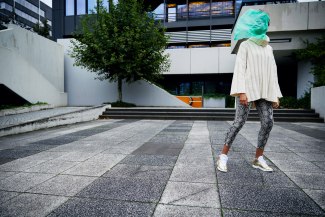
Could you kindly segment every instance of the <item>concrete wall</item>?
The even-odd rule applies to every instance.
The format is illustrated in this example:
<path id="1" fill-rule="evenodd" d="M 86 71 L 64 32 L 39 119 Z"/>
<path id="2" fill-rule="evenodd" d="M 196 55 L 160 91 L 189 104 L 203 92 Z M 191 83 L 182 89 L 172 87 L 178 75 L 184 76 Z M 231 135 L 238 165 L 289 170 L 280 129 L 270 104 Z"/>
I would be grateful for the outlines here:
<path id="1" fill-rule="evenodd" d="M 71 46 L 70 39 L 58 39 L 58 43 L 64 47 L 64 55 L 65 85 L 68 96 L 68 105 L 73 106 L 98 105 L 107 102 L 112 102 L 116 101 L 118 97 L 117 90 L 117 85 L 113 82 L 95 80 L 96 74 L 88 71 L 80 67 L 73 66 L 75 60 L 68 55 L 69 47 Z M 185 107 L 189 107 L 189 106 L 164 90 L 152 84 L 145 81 L 140 81 L 130 84 L 123 84 L 123 101 L 133 103 L 139 106 L 162 106 Z"/>
<path id="2" fill-rule="evenodd" d="M 213 47 L 211 48 L 195 48 L 173 49 L 167 49 L 166 53 L 170 55 L 171 65 L 169 72 L 163 74 L 205 74 L 228 73 L 233 73 L 234 65 L 236 56 L 231 53 L 231 47 Z"/>
<path id="3" fill-rule="evenodd" d="M 34 103 L 38 101 L 46 102 L 58 106 L 63 106 L 67 104 L 67 98 L 64 92 L 64 69 L 63 48 L 56 43 L 37 34 L 14 25 L 9 25 L 8 29 L 0 31 L 0 64 L 1 68 L 0 75 L 0 82 L 28 101 Z"/>
<path id="4" fill-rule="evenodd" d="M 298 63 L 297 83 L 297 98 L 299 98 L 303 97 L 305 92 L 309 92 L 309 91 L 312 86 L 312 82 L 314 82 L 314 78 L 313 74 L 310 73 L 312 66 L 313 65 L 309 62 L 305 61 L 302 61 Z"/>
<path id="5" fill-rule="evenodd" d="M 325 103 L 324 99 L 325 93 L 325 86 L 321 86 L 323 87 L 319 87 L 313 88 L 311 90 L 311 108 L 314 109 L 315 109 L 316 113 L 319 113 L 321 117 L 325 119 Z"/>

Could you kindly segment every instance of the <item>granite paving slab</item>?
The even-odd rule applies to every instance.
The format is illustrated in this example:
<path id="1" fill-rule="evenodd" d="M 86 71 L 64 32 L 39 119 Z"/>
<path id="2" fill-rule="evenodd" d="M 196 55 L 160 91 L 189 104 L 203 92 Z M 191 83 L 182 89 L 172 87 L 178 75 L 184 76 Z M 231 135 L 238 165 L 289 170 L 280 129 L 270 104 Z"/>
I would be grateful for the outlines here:
<path id="1" fill-rule="evenodd" d="M 221 217 L 221 214 L 219 209 L 213 208 L 200 207 L 182 206 L 168 205 L 158 204 L 155 211 L 153 216 L 156 217 L 185 217 L 183 216 L 190 217 Z"/>
<path id="2" fill-rule="evenodd" d="M 14 192 L 4 191 L 0 190 L 0 204 L 2 204 L 7 201 L 19 195 L 21 193 Z"/>
<path id="3" fill-rule="evenodd" d="M 65 196 L 73 196 L 91 183 L 97 178 L 93 177 L 79 176 L 61 175 L 58 175 L 26 191 L 26 192 L 44 194 L 50 195 Z"/>
<path id="4" fill-rule="evenodd" d="M 30 188 L 31 188 L 51 178 L 55 175 L 51 174 L 48 174 L 30 173 L 19 173 L 1 180 L 0 181 L 0 188 L 1 190 L 23 192 Z"/>
<path id="5" fill-rule="evenodd" d="M 157 155 L 130 155 L 121 161 L 121 164 L 135 164 L 140 165 L 159 166 L 173 166 L 175 163 L 177 159 L 177 157 L 175 156 Z"/>
<path id="6" fill-rule="evenodd" d="M 98 199 L 84 198 L 72 198 L 58 208 L 53 211 L 48 217 L 58 217 L 56 216 L 64 217 L 62 216 L 71 217 L 88 217 L 92 216 L 101 217 L 123 216 L 123 217 L 146 216 L 151 216 L 153 212 L 155 206 L 154 204 L 123 201 L 109 200 Z"/>
<path id="7" fill-rule="evenodd" d="M 290 159 L 288 160 L 272 160 L 273 163 L 281 170 L 285 172 L 313 172 L 318 173 L 316 172 L 324 173 L 324 170 L 321 169 L 312 163 L 307 161 L 295 161 Z"/>
<path id="8" fill-rule="evenodd" d="M 37 165 L 26 170 L 24 171 L 27 172 L 38 173 L 57 174 L 61 173 L 73 167 L 78 164 L 79 164 L 79 162 L 65 161 L 55 159 Z"/>
<path id="9" fill-rule="evenodd" d="M 34 217 L 45 216 L 48 214 L 54 209 L 66 201 L 69 198 L 65 197 L 48 195 L 30 194 L 24 193 L 3 204 L 0 205 L 0 216 L 11 216 Z"/>
<path id="10" fill-rule="evenodd" d="M 307 189 L 314 189 L 325 190 L 325 173 L 318 173 L 298 172 L 285 172 L 286 175 L 297 184 L 300 188 Z"/>
<path id="11" fill-rule="evenodd" d="M 101 199 L 109 199 L 140 202 L 158 202 L 163 191 L 166 183 L 156 180 L 150 180 L 125 178 L 115 177 L 109 177 L 107 178 L 100 178 L 96 180 L 88 186 L 83 190 L 76 195 L 79 197 L 85 197 Z"/>
<path id="12" fill-rule="evenodd" d="M 325 210 L 325 190 L 319 190 L 307 189 L 303 189 L 305 193 L 309 196 L 324 210 Z"/>
<path id="13" fill-rule="evenodd" d="M 13 175 L 17 174 L 19 172 L 10 172 L 0 171 L 0 180 L 4 179 Z"/>
<path id="14" fill-rule="evenodd" d="M 116 164 L 108 164 L 107 162 L 91 161 L 88 160 L 88 161 L 83 162 L 61 173 L 64 174 L 71 175 L 90 176 L 96 176 L 98 177 L 102 175 L 113 167 Z"/>
<path id="15" fill-rule="evenodd" d="M 223 217 L 298 217 L 307 216 L 305 215 L 299 215 L 284 213 L 267 212 L 255 211 L 236 210 L 223 209 L 222 211 L 223 213 Z"/>
<path id="16" fill-rule="evenodd" d="M 209 183 L 216 183 L 216 181 L 215 170 L 213 166 L 190 166 L 186 164 L 177 163 L 174 168 L 172 174 L 170 178 L 170 181 L 177 181 L 184 182 L 188 181 L 192 182 Z"/>
<path id="17" fill-rule="evenodd" d="M 18 172 L 21 171 L 21 172 L 26 170 L 30 168 L 40 164 L 46 161 L 47 160 L 31 160 L 27 158 L 21 158 L 7 163 L 2 165 L 0 165 L 0 171 L 14 171 Z"/>
<path id="18" fill-rule="evenodd" d="M 260 186 L 240 186 L 227 184 L 219 185 L 219 189 L 222 207 L 224 208 L 233 209 L 249 210 L 256 211 L 263 211 L 281 213 L 293 214 L 297 214 L 304 215 L 302 214 L 317 215 L 325 215 L 324 211 L 300 189 L 290 188 L 274 188 L 272 187 L 268 188 Z"/>
<path id="19" fill-rule="evenodd" d="M 164 166 L 154 166 L 140 165 L 118 164 L 111 170 L 107 172 L 102 176 L 105 177 L 114 177 L 129 178 L 146 179 L 162 181 L 168 181 L 169 178 L 173 168 L 172 167 Z"/>
<path id="20" fill-rule="evenodd" d="M 177 205 L 192 206 L 203 207 L 220 208 L 220 204 L 218 194 L 217 187 L 215 184 L 201 183 L 179 182 L 175 182 L 169 181 L 165 189 L 161 198 L 160 203 L 164 204 L 173 205 Z"/>

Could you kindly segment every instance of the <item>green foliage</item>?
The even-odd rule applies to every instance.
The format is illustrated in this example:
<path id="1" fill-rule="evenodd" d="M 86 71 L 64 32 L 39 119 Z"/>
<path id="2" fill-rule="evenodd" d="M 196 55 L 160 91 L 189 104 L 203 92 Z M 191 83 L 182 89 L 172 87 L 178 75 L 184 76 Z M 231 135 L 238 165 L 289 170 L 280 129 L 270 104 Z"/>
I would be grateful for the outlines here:
<path id="1" fill-rule="evenodd" d="M 118 81 L 119 101 L 122 101 L 122 79 L 129 83 L 142 79 L 150 81 L 154 81 L 161 77 L 161 73 L 167 71 L 169 67 L 168 55 L 163 53 L 167 44 L 167 39 L 164 34 L 165 28 L 159 23 L 155 23 L 154 19 L 147 14 L 143 9 L 143 3 L 137 0 L 121 0 L 115 5 L 110 0 L 109 11 L 104 7 L 101 0 L 96 10 L 96 14 L 85 15 L 81 20 L 81 26 L 78 32 L 74 35 L 76 39 L 71 41 L 73 45 L 70 55 L 76 60 L 75 65 L 83 67 L 92 72 L 97 74 L 97 79 L 101 80 Z"/>
<path id="2" fill-rule="evenodd" d="M 48 21 L 46 18 L 43 22 L 42 20 L 43 26 L 42 28 L 39 23 L 36 23 L 34 27 L 33 28 L 34 32 L 38 33 L 38 34 L 47 38 L 51 37 L 50 36 L 50 26 L 48 25 Z"/>
<path id="3" fill-rule="evenodd" d="M 325 34 L 323 34 L 321 38 L 318 38 L 316 43 L 310 43 L 307 41 L 304 42 L 308 45 L 307 46 L 306 48 L 295 52 L 295 54 L 298 60 L 310 60 L 313 65 L 311 73 L 315 76 L 315 81 L 313 84 L 314 87 L 323 86 L 325 85 Z"/>
<path id="4" fill-rule="evenodd" d="M 281 108 L 296 109 L 309 109 L 311 108 L 310 103 L 310 99 L 311 95 L 310 92 L 305 92 L 304 96 L 298 99 L 297 99 L 294 97 L 284 97 L 280 99 L 280 106 Z"/>
<path id="5" fill-rule="evenodd" d="M 43 102 L 38 102 L 33 104 L 31 103 L 27 103 L 22 105 L 16 106 L 18 105 L 0 105 L 0 110 L 9 109 L 19 108 L 23 108 L 30 107 L 38 105 L 46 105 L 49 103 Z"/>
<path id="6" fill-rule="evenodd" d="M 226 100 L 225 105 L 226 103 L 226 108 L 234 108 L 235 106 L 235 97 L 228 95 L 226 95 Z"/>

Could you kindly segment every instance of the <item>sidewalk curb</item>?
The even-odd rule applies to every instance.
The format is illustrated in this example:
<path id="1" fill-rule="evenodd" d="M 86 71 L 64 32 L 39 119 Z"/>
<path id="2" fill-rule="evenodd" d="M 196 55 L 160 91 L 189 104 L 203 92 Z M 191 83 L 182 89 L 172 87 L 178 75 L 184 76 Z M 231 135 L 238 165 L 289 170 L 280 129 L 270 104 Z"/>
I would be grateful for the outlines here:
<path id="1" fill-rule="evenodd" d="M 28 132 L 36 130 L 50 128 L 52 127 L 65 125 L 89 121 L 93 120 L 98 119 L 99 115 L 109 107 L 109 105 L 99 105 L 101 106 L 96 106 L 76 111 L 66 113 L 49 117 L 26 122 L 19 124 L 13 125 L 0 129 L 0 137 L 10 135 Z"/>

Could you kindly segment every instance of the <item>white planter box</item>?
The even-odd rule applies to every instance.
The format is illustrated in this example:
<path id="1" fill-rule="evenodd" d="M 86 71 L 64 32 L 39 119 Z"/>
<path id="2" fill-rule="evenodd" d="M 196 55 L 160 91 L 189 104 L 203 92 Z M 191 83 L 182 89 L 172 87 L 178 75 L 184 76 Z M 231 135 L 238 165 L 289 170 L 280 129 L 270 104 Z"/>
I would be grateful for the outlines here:
<path id="1" fill-rule="evenodd" d="M 204 98 L 203 107 L 206 108 L 225 108 L 225 97 L 221 98 Z"/>
<path id="2" fill-rule="evenodd" d="M 316 113 L 319 113 L 320 117 L 325 118 L 325 97 L 324 99 L 325 93 L 325 86 L 320 86 L 322 87 L 311 88 L 311 108 L 314 109 L 315 109 Z"/>

